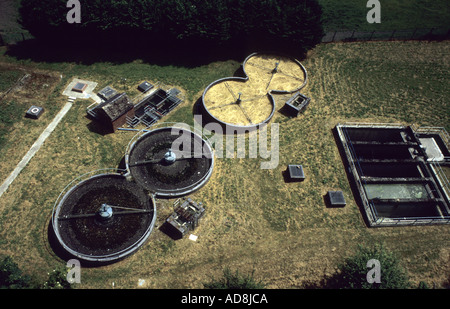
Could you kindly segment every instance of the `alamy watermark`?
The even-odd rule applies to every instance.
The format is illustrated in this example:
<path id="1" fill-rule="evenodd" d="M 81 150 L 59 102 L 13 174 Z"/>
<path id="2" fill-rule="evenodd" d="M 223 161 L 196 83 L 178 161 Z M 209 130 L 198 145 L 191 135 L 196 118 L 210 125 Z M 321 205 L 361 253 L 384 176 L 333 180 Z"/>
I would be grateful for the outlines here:
<path id="1" fill-rule="evenodd" d="M 66 6 L 67 8 L 71 8 L 67 14 L 66 17 L 67 22 L 71 24 L 74 23 L 81 23 L 81 5 L 79 0 L 68 0 Z"/>
<path id="2" fill-rule="evenodd" d="M 70 8 L 66 16 L 67 22 L 71 24 L 76 23 L 81 23 L 81 4 L 79 0 L 68 0 L 66 6 L 68 8 Z M 381 4 L 379 0 L 368 0 L 366 7 L 371 9 L 367 12 L 366 18 L 368 23 L 381 23 Z"/>
<path id="3" fill-rule="evenodd" d="M 223 127 L 218 123 L 213 122 L 202 125 L 202 115 L 194 115 L 194 131 L 208 137 L 209 144 L 214 147 L 214 154 L 216 158 L 247 158 L 254 159 L 259 158 L 265 160 L 260 163 L 260 169 L 275 169 L 279 163 L 279 123 L 265 124 L 260 125 L 257 130 L 252 128 L 247 130 L 235 129 L 227 127 L 224 132 Z M 173 151 L 183 153 L 183 157 L 188 158 L 200 158 L 209 154 L 209 151 L 205 148 L 207 145 L 202 146 L 198 143 L 194 143 L 193 150 L 190 135 L 190 129 L 189 125 L 182 123 L 177 123 L 172 127 L 171 134 L 181 136 L 174 140 L 171 146 Z"/>
<path id="4" fill-rule="evenodd" d="M 371 259 L 367 262 L 366 266 L 367 268 L 371 268 L 367 274 L 366 277 L 367 282 L 371 284 L 376 283 L 381 283 L 381 265 L 379 260 L 375 259 Z"/>
<path id="5" fill-rule="evenodd" d="M 381 23 L 381 5 L 379 0 L 369 0 L 366 5 L 367 8 L 371 8 L 368 12 L 366 16 L 366 18 L 367 22 L 371 24 L 376 23 Z"/>
<path id="6" fill-rule="evenodd" d="M 68 268 L 68 272 L 66 276 L 67 281 L 71 284 L 76 283 L 81 283 L 81 265 L 79 260 L 75 259 L 69 259 L 71 260 L 67 261 L 66 267 Z"/>

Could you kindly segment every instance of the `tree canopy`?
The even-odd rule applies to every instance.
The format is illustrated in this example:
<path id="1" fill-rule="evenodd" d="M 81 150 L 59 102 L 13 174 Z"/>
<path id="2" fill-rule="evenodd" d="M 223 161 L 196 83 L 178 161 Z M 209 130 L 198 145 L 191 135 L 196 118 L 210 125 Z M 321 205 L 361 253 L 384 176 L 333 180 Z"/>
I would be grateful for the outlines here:
<path id="1" fill-rule="evenodd" d="M 39 283 L 36 279 L 29 275 L 23 273 L 23 272 L 10 256 L 4 256 L 0 261 L 0 289 L 71 289 L 71 284 L 66 280 L 67 272 L 67 267 L 62 266 L 54 270 L 48 274 L 48 279 L 43 283 Z"/>
<path id="2" fill-rule="evenodd" d="M 68 23 L 66 17 L 69 10 L 66 0 L 22 0 L 20 11 L 20 22 L 35 38 L 48 41 L 81 40 L 89 40 L 95 42 L 105 42 L 109 41 L 151 43 L 159 42 L 199 44 L 220 46 L 224 45 L 249 44 L 255 47 L 268 49 L 272 46 L 292 47 L 304 52 L 319 43 L 323 35 L 321 20 L 322 9 L 317 0 L 157 0 L 113 0 L 109 1 L 91 0 L 81 1 L 81 23 Z"/>
<path id="3" fill-rule="evenodd" d="M 3 258 L 0 262 L 0 289 L 4 289 L 6 288 L 13 289 L 17 289 L 30 288 L 32 285 L 32 281 L 30 276 L 23 274 L 21 269 L 18 266 L 12 259 L 12 258 L 8 256 Z"/>
<path id="4" fill-rule="evenodd" d="M 339 266 L 339 271 L 329 279 L 327 286 L 331 288 L 350 289 L 405 289 L 411 287 L 405 270 L 400 265 L 398 258 L 392 253 L 386 250 L 383 245 L 378 244 L 371 248 L 359 246 L 356 254 L 346 259 L 344 263 Z M 371 283 L 367 281 L 367 275 L 370 269 L 367 265 L 367 262 L 373 259 L 380 261 L 381 279 L 379 283 L 375 282 Z"/>

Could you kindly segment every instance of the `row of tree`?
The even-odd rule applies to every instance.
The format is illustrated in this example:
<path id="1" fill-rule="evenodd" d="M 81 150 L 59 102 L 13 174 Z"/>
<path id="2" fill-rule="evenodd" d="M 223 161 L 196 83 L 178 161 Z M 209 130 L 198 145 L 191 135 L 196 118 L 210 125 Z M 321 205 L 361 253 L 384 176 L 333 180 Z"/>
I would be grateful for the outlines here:
<path id="1" fill-rule="evenodd" d="M 20 11 L 20 22 L 35 38 L 61 41 L 67 38 L 74 40 L 88 39 L 102 42 L 114 40 L 114 42 L 147 41 L 153 44 L 172 42 L 215 45 L 240 44 L 244 42 L 260 47 L 279 44 L 300 49 L 305 51 L 319 43 L 323 35 L 321 22 L 322 10 L 317 0 L 151 0 L 113 0 L 109 1 L 91 0 L 80 1 L 81 15 L 81 23 L 69 23 L 66 18 L 70 10 L 66 0 L 22 0 Z"/>

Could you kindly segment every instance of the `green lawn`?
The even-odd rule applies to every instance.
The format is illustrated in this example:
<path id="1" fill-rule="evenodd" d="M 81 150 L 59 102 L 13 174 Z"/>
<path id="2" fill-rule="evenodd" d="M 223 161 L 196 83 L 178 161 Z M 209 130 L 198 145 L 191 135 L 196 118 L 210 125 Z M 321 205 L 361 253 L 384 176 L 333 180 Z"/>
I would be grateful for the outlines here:
<path id="1" fill-rule="evenodd" d="M 5 135 L 9 132 L 10 126 L 19 121 L 20 116 L 21 117 L 20 113 L 24 107 L 19 104 L 15 102 L 10 102 L 6 103 L 0 101 L 1 112 L 0 115 L 0 147 L 1 149 L 6 141 Z M 22 75 L 21 71 L 15 70 L 2 70 L 0 76 L 0 99 L 13 86 Z"/>
<path id="2" fill-rule="evenodd" d="M 367 12 L 372 8 L 366 8 L 367 0 L 344 0 L 340 1 L 328 0 L 318 0 L 323 8 L 323 18 L 325 30 L 361 30 L 365 31 L 424 28 L 441 27 L 450 27 L 450 7 L 447 0 L 428 1 L 422 0 L 400 0 L 380 1 L 381 5 L 381 24 L 369 24 L 366 19 Z"/>

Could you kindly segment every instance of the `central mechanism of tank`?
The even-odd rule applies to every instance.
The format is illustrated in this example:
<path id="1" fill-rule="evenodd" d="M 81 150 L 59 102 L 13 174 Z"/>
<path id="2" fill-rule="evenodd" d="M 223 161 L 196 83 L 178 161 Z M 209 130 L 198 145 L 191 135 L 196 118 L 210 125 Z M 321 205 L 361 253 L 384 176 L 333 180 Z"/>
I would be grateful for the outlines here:
<path id="1" fill-rule="evenodd" d="M 170 148 L 166 154 L 165 152 L 164 158 L 165 162 L 169 164 L 171 164 L 175 162 L 176 160 L 176 155 Z"/>
<path id="2" fill-rule="evenodd" d="M 107 204 L 102 204 L 99 209 L 97 213 L 98 217 L 102 220 L 107 220 L 111 218 L 113 214 L 113 210 L 112 206 L 111 206 Z"/>

